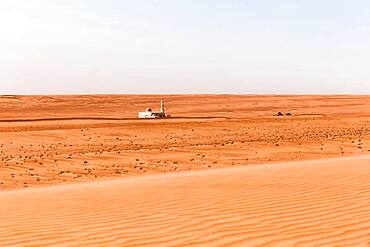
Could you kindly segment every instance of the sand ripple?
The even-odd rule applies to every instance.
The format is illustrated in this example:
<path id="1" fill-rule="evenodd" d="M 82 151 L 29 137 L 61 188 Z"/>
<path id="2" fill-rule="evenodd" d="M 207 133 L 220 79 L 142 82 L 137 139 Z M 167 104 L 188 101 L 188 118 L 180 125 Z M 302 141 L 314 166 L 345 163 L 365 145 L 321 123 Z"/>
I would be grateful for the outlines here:
<path id="1" fill-rule="evenodd" d="M 370 156 L 343 159 L 299 162 L 271 165 L 253 166 L 132 178 L 114 181 L 67 185 L 0 192 L 0 246 L 196 246 L 370 246 Z"/>

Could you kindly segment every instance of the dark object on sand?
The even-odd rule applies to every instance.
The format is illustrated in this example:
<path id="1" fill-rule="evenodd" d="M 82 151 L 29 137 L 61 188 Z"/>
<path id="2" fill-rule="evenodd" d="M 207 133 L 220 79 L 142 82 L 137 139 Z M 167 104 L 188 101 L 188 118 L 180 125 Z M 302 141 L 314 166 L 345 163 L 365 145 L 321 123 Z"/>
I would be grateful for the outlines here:
<path id="1" fill-rule="evenodd" d="M 293 114 L 289 113 L 286 113 L 278 112 L 276 116 L 290 116 Z"/>

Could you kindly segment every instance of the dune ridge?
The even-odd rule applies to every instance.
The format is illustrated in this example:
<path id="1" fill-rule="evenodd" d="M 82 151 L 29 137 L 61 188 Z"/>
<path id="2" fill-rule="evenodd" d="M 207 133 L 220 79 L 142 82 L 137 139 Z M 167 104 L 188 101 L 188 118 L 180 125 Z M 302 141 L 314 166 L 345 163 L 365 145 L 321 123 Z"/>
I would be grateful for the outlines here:
<path id="1" fill-rule="evenodd" d="M 39 188 L 31 188 L 0 192 L 0 246 L 193 246 L 364 246 L 370 245 L 370 155 L 347 158 L 259 165 L 165 174 L 122 179 L 111 181 L 61 185 Z"/>

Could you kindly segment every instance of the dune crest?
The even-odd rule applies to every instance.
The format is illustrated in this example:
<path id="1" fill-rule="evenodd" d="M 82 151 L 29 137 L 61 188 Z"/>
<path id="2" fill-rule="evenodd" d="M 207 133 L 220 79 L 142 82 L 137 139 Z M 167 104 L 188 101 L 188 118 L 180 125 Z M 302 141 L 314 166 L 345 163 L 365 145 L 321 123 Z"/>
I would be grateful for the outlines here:
<path id="1" fill-rule="evenodd" d="M 337 245 L 350 246 L 366 246 L 370 244 L 370 185 L 370 155 L 350 158 L 273 164 L 189 172 L 132 178 L 113 181 L 54 186 L 43 188 L 33 188 L 0 192 L 0 246 L 186 246 L 333 246 Z"/>

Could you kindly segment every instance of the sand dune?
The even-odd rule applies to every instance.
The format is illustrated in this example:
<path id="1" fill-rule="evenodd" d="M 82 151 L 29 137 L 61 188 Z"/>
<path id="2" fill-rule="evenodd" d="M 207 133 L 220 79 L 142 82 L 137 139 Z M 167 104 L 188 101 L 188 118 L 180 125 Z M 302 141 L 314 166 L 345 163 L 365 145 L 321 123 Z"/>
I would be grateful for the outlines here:
<path id="1" fill-rule="evenodd" d="M 0 246 L 7 246 L 202 246 L 366 246 L 370 245 L 370 156 L 360 156 L 350 158 L 260 165 L 147 176 L 109 181 L 24 189 L 0 192 Z"/>

